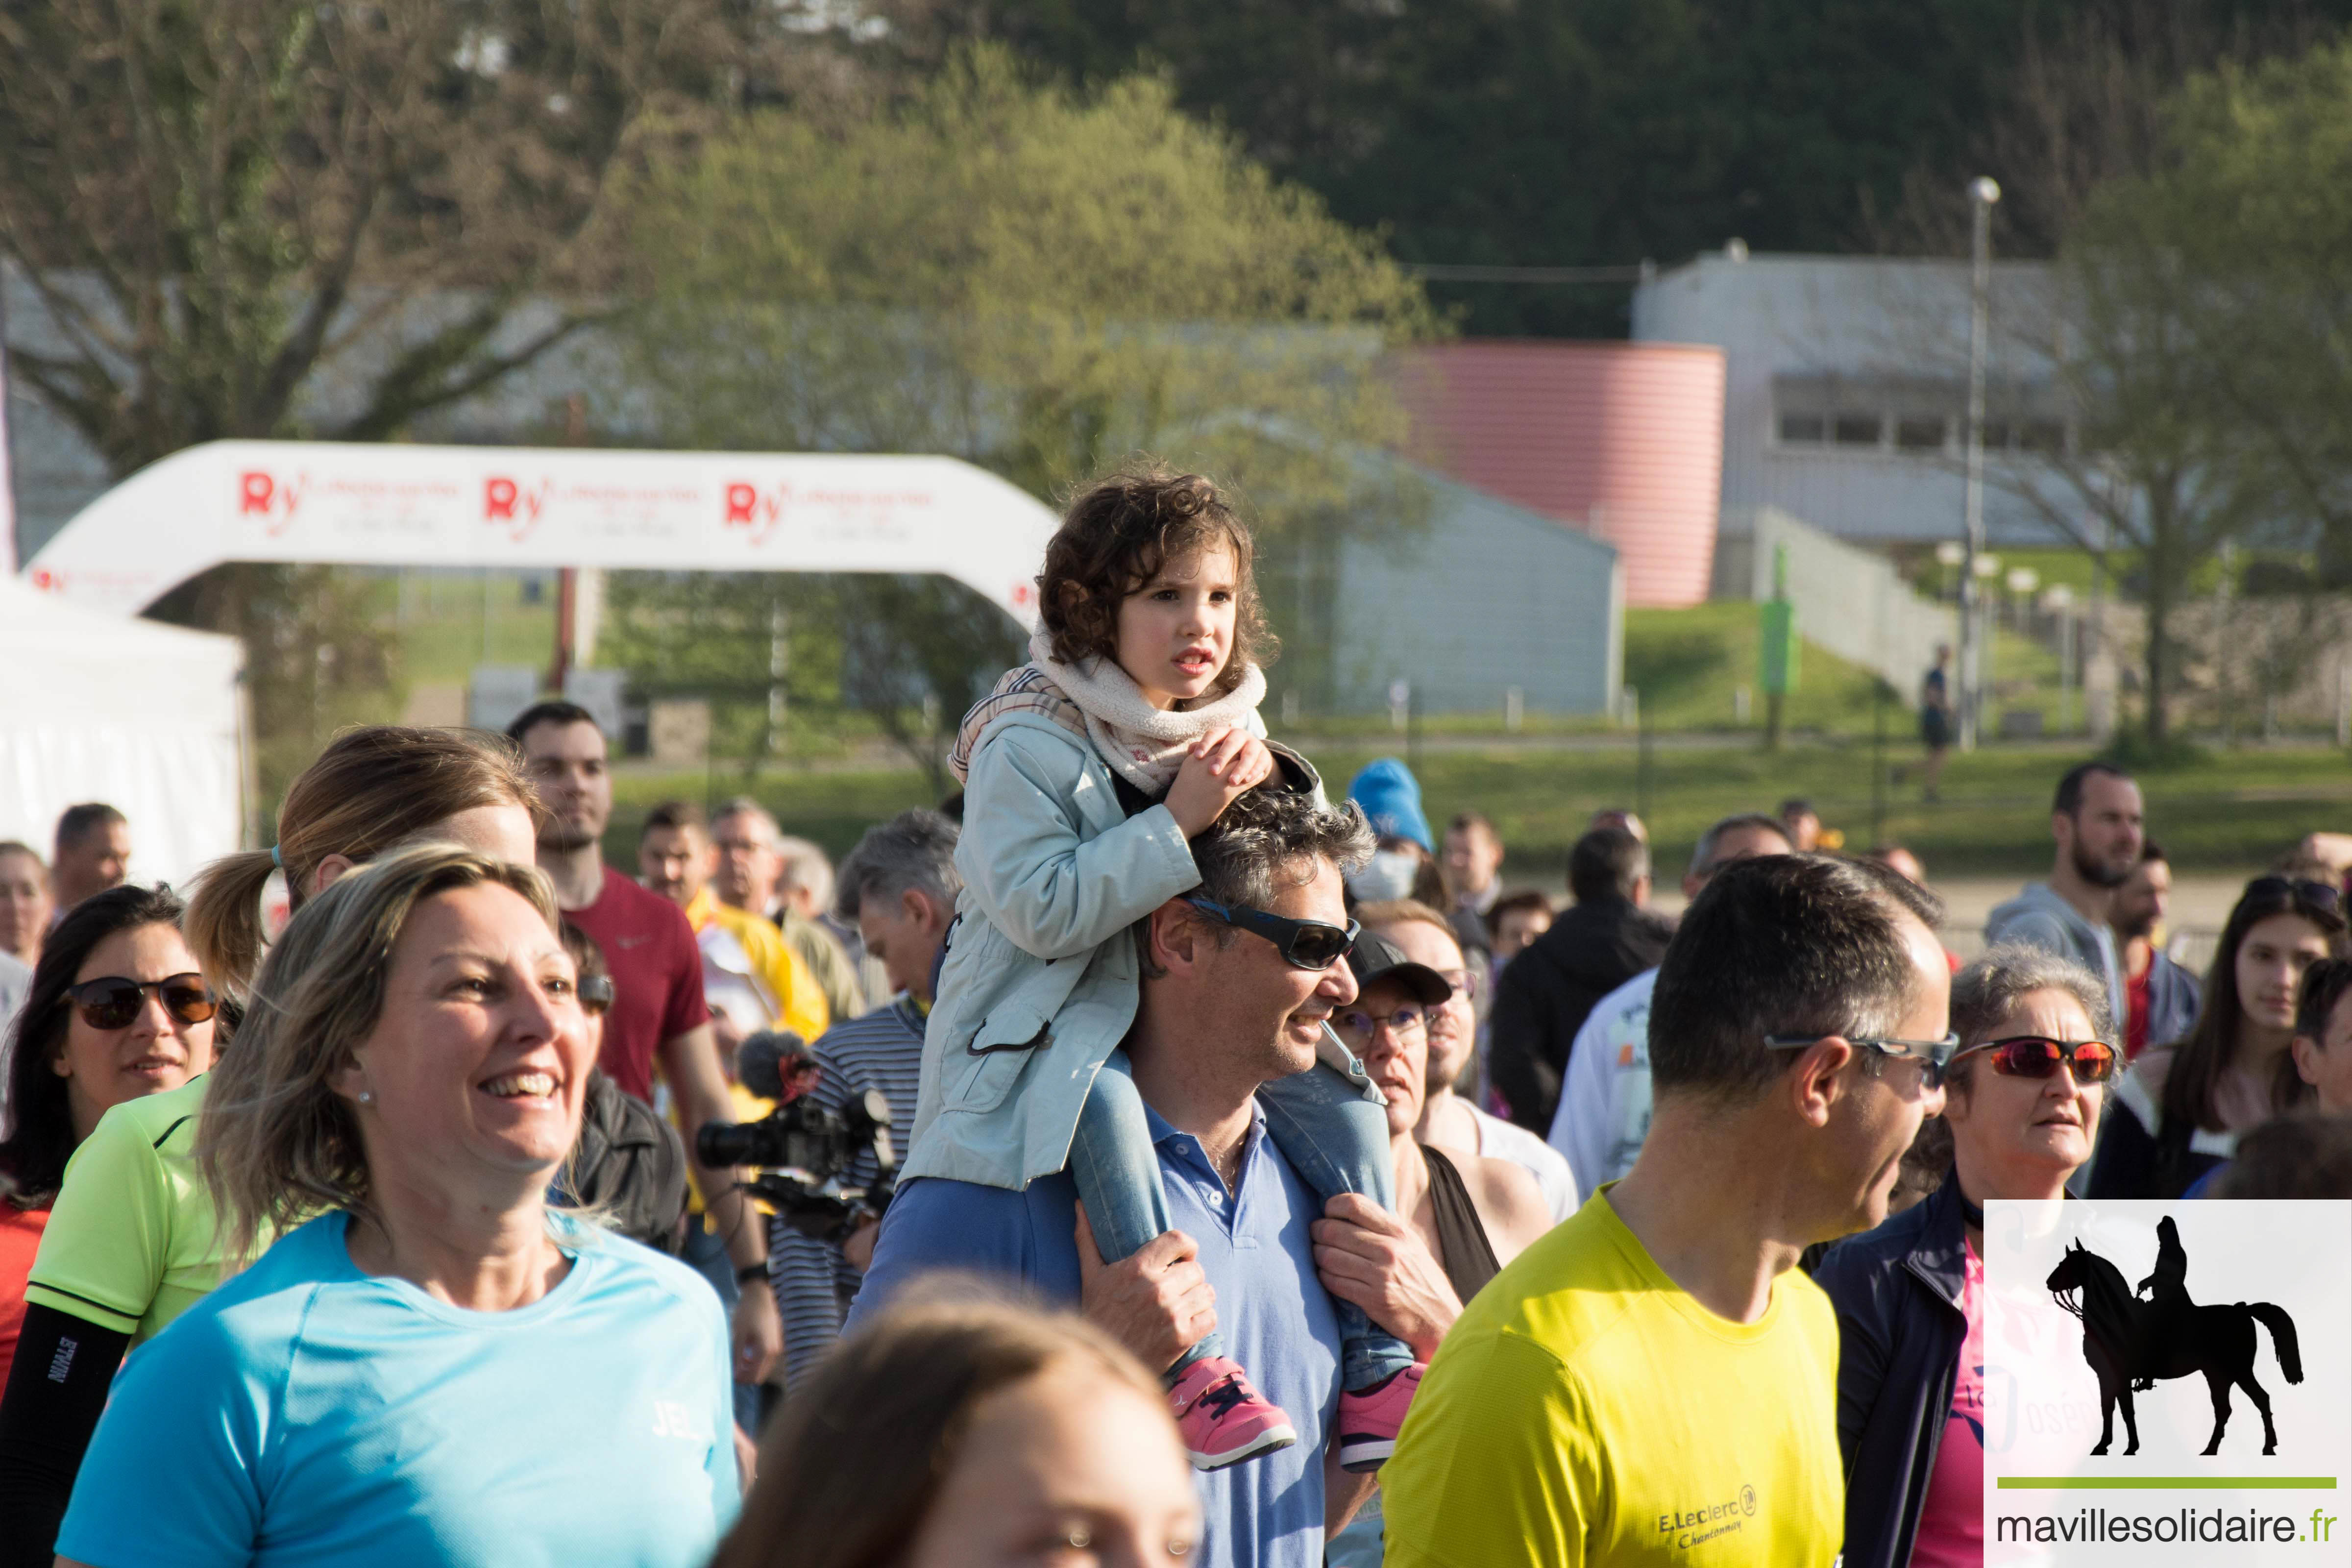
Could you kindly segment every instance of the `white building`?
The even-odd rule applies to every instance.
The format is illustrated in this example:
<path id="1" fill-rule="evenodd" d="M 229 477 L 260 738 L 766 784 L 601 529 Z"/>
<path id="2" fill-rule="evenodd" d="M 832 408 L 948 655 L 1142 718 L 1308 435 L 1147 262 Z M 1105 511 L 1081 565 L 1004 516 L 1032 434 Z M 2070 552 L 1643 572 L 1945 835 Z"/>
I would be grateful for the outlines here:
<path id="1" fill-rule="evenodd" d="M 1727 359 L 1721 500 L 1725 534 L 1739 537 L 1758 508 L 1771 507 L 1855 542 L 1911 545 L 1959 537 L 1963 530 L 1963 447 L 1969 322 L 1969 264 L 1958 261 L 1806 256 L 1748 256 L 1737 247 L 1660 273 L 1636 289 L 1632 315 L 1634 340 L 1719 346 Z M 2025 346 L 2051 329 L 2053 275 L 2047 264 L 2015 262 L 1994 266 L 1985 437 L 1989 466 L 2031 464 L 2036 452 L 2070 445 L 2074 434 L 2047 363 Z M 1997 546 L 2066 543 L 2047 521 L 1995 482 L 1987 484 L 1984 506 L 1989 542 Z"/>

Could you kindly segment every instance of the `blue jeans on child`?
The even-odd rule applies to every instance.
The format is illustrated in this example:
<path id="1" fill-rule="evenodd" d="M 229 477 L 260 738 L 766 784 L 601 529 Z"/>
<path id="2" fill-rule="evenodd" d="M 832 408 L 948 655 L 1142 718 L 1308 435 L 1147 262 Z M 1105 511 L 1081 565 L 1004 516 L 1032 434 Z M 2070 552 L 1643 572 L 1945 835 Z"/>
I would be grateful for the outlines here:
<path id="1" fill-rule="evenodd" d="M 1098 1249 L 1107 1262 L 1128 1257 L 1171 1227 L 1145 1112 L 1122 1049 L 1108 1058 L 1084 1105 L 1068 1163 Z M 1320 1063 L 1312 1069 L 1264 1085 L 1258 1092 L 1271 1138 L 1311 1191 L 1325 1200 L 1343 1192 L 1357 1193 L 1391 1212 L 1396 1205 L 1385 1108 L 1363 1088 Z M 1349 1393 L 1368 1390 L 1413 1363 L 1413 1353 L 1404 1342 L 1374 1324 L 1359 1306 L 1333 1298 L 1342 1342 L 1342 1385 Z M 1171 1384 L 1193 1361 L 1223 1353 L 1222 1337 L 1213 1331 L 1186 1351 L 1165 1373 Z"/>

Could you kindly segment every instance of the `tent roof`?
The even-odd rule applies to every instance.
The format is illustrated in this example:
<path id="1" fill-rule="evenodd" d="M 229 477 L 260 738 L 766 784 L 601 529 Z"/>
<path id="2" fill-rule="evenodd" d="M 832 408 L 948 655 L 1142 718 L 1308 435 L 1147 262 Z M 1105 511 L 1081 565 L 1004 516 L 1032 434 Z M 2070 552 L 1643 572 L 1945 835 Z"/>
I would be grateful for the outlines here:
<path id="1" fill-rule="evenodd" d="M 127 721 L 235 734 L 238 724 L 233 689 L 243 668 L 243 649 L 237 639 L 84 608 L 35 589 L 19 578 L 0 574 L 0 711 L 11 728 L 103 720 L 120 724 Z"/>

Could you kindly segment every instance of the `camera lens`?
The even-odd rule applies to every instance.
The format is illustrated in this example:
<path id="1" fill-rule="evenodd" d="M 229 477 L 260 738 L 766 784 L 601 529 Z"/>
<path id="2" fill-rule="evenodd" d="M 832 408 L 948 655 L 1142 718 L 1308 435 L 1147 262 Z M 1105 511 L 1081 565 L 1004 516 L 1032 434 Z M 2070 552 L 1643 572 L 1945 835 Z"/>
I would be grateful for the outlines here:
<path id="1" fill-rule="evenodd" d="M 700 1128 L 696 1138 L 696 1152 L 698 1162 L 707 1166 L 722 1167 L 759 1163 L 757 1124 L 710 1122 Z"/>

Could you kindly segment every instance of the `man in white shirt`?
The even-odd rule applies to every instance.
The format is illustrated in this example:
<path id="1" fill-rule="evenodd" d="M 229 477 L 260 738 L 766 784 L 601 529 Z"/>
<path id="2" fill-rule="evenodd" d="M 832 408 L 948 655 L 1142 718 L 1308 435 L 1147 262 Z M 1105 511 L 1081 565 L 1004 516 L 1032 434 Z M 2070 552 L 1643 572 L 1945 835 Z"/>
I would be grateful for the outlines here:
<path id="1" fill-rule="evenodd" d="M 1620 1178 L 1631 1170 L 1647 1135 L 1652 1113 L 1648 1031 L 1651 997 L 1657 972 L 1653 969 L 1633 978 L 1597 1002 L 1575 1037 L 1548 1142 L 1592 1188 Z M 1682 885 L 1685 896 L 1694 899 L 1718 868 L 1740 858 L 1794 852 L 1783 826 L 1762 814 L 1742 814 L 1719 820 L 1699 838 Z"/>

